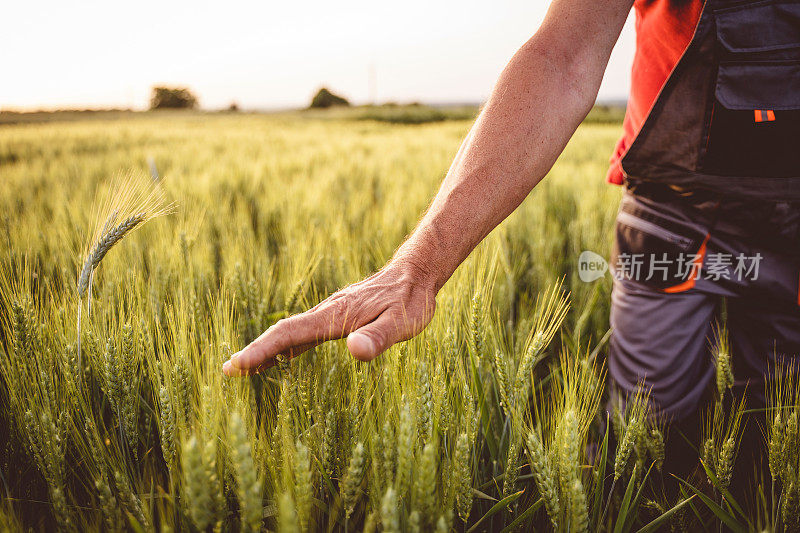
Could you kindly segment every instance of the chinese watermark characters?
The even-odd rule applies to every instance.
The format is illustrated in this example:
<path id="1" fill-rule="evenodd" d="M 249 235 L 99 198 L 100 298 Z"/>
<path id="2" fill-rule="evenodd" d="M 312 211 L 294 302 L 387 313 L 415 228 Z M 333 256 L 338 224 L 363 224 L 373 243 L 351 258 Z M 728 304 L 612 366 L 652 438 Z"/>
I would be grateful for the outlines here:
<path id="1" fill-rule="evenodd" d="M 661 282 L 678 279 L 683 281 L 703 279 L 714 281 L 728 280 L 745 281 L 756 281 L 759 276 L 760 265 L 763 258 L 760 253 L 749 255 L 743 253 L 735 254 L 720 252 L 714 252 L 706 255 L 682 253 L 674 255 L 651 253 L 619 253 L 611 270 L 613 276 L 617 279 L 625 279 L 644 282 L 650 281 Z M 579 257 L 578 262 L 579 278 L 586 283 L 601 278 L 610 267 L 602 256 L 590 251 L 583 251 Z"/>

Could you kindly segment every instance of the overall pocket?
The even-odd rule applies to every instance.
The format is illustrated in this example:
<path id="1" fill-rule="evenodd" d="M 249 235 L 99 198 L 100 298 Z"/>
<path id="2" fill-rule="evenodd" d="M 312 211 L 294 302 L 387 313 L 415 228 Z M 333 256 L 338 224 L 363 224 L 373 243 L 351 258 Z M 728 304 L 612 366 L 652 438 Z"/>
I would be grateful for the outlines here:
<path id="1" fill-rule="evenodd" d="M 716 175 L 758 177 L 800 177 L 800 151 L 797 147 L 800 136 L 800 2 L 768 1 L 719 3 L 714 12 L 716 24 L 719 60 L 712 107 L 708 120 L 706 143 L 702 166 L 704 171 Z"/>
<path id="2" fill-rule="evenodd" d="M 706 234 L 693 227 L 660 215 L 644 208 L 625 198 L 618 214 L 615 229 L 615 237 L 610 260 L 610 267 L 614 276 L 618 279 L 626 279 L 658 289 L 667 290 L 689 282 L 696 275 L 702 260 L 702 249 Z"/>
<path id="3" fill-rule="evenodd" d="M 772 52 L 797 48 L 800 31 L 800 4 L 793 0 L 761 0 L 759 1 L 738 1 L 718 2 L 714 10 L 718 40 L 725 49 L 732 53 L 749 53 Z"/>

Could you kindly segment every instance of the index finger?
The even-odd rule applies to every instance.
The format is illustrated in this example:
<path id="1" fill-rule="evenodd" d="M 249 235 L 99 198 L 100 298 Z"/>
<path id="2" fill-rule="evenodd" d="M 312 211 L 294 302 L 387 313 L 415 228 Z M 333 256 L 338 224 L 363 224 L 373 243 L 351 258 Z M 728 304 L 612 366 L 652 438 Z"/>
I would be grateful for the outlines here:
<path id="1" fill-rule="evenodd" d="M 233 355 L 230 360 L 230 369 L 244 371 L 264 365 L 269 360 L 282 353 L 287 353 L 292 356 L 301 353 L 296 350 L 302 346 L 306 349 L 322 342 L 341 338 L 348 333 L 347 309 L 343 305 L 334 302 L 322 302 L 319 306 L 303 313 L 279 320 L 241 351 Z"/>
<path id="2" fill-rule="evenodd" d="M 245 369 L 238 369 L 233 367 L 229 361 L 223 364 L 223 372 L 229 377 L 240 377 L 258 374 L 263 371 L 277 364 L 278 360 L 277 356 L 271 358 L 267 358 L 262 364 Z M 321 343 L 313 342 L 294 347 L 282 354 L 290 359 L 307 351 L 315 347 Z"/>

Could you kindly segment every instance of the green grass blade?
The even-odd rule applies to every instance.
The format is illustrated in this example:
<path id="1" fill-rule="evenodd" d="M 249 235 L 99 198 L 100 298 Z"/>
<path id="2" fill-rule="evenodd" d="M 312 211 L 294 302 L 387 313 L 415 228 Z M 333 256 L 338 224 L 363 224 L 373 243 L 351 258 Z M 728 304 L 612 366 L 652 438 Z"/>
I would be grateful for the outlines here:
<path id="1" fill-rule="evenodd" d="M 755 529 L 752 523 L 741 507 L 728 490 L 720 485 L 718 479 L 705 463 L 704 461 L 700 461 L 707 475 L 712 483 L 723 496 L 727 504 L 729 505 L 747 521 L 750 528 Z"/>
<path id="2" fill-rule="evenodd" d="M 617 516 L 617 520 L 614 529 L 614 533 L 621 533 L 623 529 L 624 524 L 627 517 L 635 483 L 638 465 L 635 466 L 624 495 L 623 500 L 620 506 L 620 510 Z"/>
<path id="3" fill-rule="evenodd" d="M 498 501 L 497 498 L 492 497 L 481 491 L 473 487 L 472 491 L 475 496 L 479 498 L 491 501 Z"/>
<path id="4" fill-rule="evenodd" d="M 478 526 L 492 516 L 510 505 L 520 497 L 524 493 L 524 489 L 520 491 L 510 495 L 498 502 L 471 527 L 467 531 L 467 533 L 473 533 L 478 530 Z"/>
<path id="5" fill-rule="evenodd" d="M 500 532 L 503 533 L 509 533 L 517 529 L 523 522 L 529 518 L 544 504 L 544 500 L 540 498 L 529 507 L 509 525 Z"/>
<path id="6" fill-rule="evenodd" d="M 693 495 L 679 503 L 637 531 L 637 533 L 651 533 L 656 531 L 661 527 L 667 525 L 667 523 L 672 517 L 674 515 L 690 502 L 696 496 Z"/>
<path id="7" fill-rule="evenodd" d="M 607 413 L 606 420 L 606 429 L 600 451 L 600 460 L 597 466 L 597 482 L 594 488 L 594 502 L 592 514 L 592 523 L 599 530 L 599 524 L 600 514 L 603 503 L 603 499 L 605 482 L 605 477 L 608 455 L 608 448 L 609 432 L 611 431 L 609 418 Z"/>
<path id="8" fill-rule="evenodd" d="M 732 531 L 744 533 L 748 530 L 742 526 L 732 515 L 720 507 L 717 503 L 690 484 L 684 480 L 678 477 L 673 475 L 675 477 L 690 490 L 695 493 L 708 508 Z"/>
<path id="9" fill-rule="evenodd" d="M 631 530 L 636 519 L 639 505 L 648 478 L 655 463 L 651 463 L 650 467 L 649 467 L 631 504 L 623 529 L 626 532 Z M 634 512 L 633 513 L 629 512 L 631 508 Z"/>

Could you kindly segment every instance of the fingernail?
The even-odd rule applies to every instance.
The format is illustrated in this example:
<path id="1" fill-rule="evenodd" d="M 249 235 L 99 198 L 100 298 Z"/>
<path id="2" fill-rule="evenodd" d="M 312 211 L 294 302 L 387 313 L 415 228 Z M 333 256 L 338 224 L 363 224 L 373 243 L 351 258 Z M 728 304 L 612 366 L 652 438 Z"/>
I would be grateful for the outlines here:
<path id="1" fill-rule="evenodd" d="M 227 374 L 225 375 L 230 375 L 231 367 L 232 367 L 230 359 L 224 363 L 222 367 L 223 373 Z"/>
<path id="2" fill-rule="evenodd" d="M 242 353 L 243 350 L 233 354 L 230 358 L 228 362 L 229 363 L 233 366 L 238 368 L 238 359 Z"/>
<path id="3" fill-rule="evenodd" d="M 375 344 L 371 338 L 365 335 L 362 335 L 364 345 L 367 349 L 367 350 L 370 355 L 374 354 L 375 350 Z"/>

